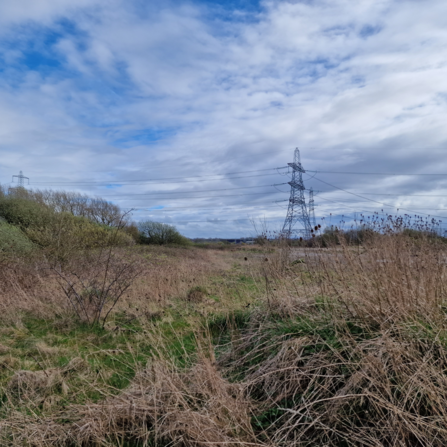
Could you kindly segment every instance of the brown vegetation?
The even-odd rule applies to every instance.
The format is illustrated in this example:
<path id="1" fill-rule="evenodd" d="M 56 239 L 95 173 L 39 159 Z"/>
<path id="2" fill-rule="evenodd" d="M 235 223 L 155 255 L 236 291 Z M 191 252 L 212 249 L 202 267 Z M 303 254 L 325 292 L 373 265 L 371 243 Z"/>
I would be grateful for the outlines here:
<path id="1" fill-rule="evenodd" d="M 0 431 L 4 445 L 61 446 L 173 445 L 190 447 L 207 446 L 443 446 L 447 444 L 447 363 L 446 274 L 447 246 L 443 239 L 424 234 L 397 231 L 365 233 L 361 243 L 353 244 L 340 233 L 333 246 L 293 247 L 285 241 L 232 251 L 189 248 L 141 247 L 114 248 L 114 255 L 136 263 L 144 271 L 125 292 L 114 313 L 113 323 L 97 336 L 88 331 L 85 343 L 74 351 L 72 361 L 58 367 L 52 359 L 60 353 L 58 345 L 50 346 L 51 336 L 30 350 L 26 361 L 18 357 L 20 341 L 28 338 L 20 324 L 4 323 L 5 339 L 1 339 L 0 360 L 6 376 Z M 42 272 L 25 263 L 2 273 L 9 285 L 1 297 L 16 296 L 8 304 L 16 311 L 45 312 L 49 321 L 67 305 L 58 291 L 60 301 L 43 291 L 57 290 L 54 271 Z M 133 370 L 127 382 L 119 386 L 110 378 L 115 374 L 127 375 L 127 367 Z M 80 402 L 75 399 L 73 390 L 83 398 Z M 45 300 L 52 299 L 52 306 L 45 307 Z M 80 270 L 91 270 L 79 262 Z M 109 345 L 100 345 L 111 336 Z"/>
<path id="2" fill-rule="evenodd" d="M 114 248 L 112 254 L 118 268 L 128 265 L 132 267 L 132 271 L 138 272 L 138 276 L 121 297 L 117 310 L 130 309 L 146 309 L 153 311 L 168 306 L 172 298 L 185 296 L 192 287 L 207 284 L 211 275 L 218 275 L 229 268 L 229 259 L 211 250 L 191 250 L 175 247 L 140 246 L 129 248 Z M 44 317 L 51 318 L 66 311 L 71 305 L 66 299 L 64 289 L 60 287 L 60 278 L 57 272 L 48 266 L 45 260 L 40 258 L 27 260 L 17 259 L 8 259 L 0 270 L 0 321 L 9 318 L 9 322 L 23 310 Z M 78 275 L 81 279 L 94 280 L 99 268 L 103 267 L 101 254 L 94 254 L 93 258 L 81 253 L 71 259 L 64 269 Z M 86 290 L 91 289 L 86 282 Z"/>

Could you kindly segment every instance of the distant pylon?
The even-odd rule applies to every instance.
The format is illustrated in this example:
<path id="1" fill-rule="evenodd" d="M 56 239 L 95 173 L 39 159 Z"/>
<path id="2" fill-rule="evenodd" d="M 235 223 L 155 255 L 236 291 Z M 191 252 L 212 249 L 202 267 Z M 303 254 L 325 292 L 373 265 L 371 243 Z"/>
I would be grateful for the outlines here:
<path id="1" fill-rule="evenodd" d="M 304 193 L 305 189 L 302 174 L 306 172 L 301 165 L 300 156 L 300 152 L 298 148 L 296 148 L 294 154 L 294 163 L 287 163 L 293 169 L 291 182 L 289 182 L 291 189 L 287 215 L 283 227 L 282 234 L 287 237 L 292 237 L 293 233 L 300 233 L 303 237 L 307 239 L 311 237 L 311 231 L 312 227 Z M 297 222 L 300 222 L 304 228 L 300 230 L 298 230 L 294 227 Z"/>
<path id="2" fill-rule="evenodd" d="M 25 183 L 25 180 L 27 180 L 29 185 L 29 178 L 24 176 L 22 171 L 20 171 L 19 175 L 13 175 L 12 178 L 12 182 L 14 182 L 14 178 L 17 178 L 18 182 L 17 182 L 19 187 L 24 187 Z"/>
<path id="3" fill-rule="evenodd" d="M 309 215 L 311 226 L 314 227 L 316 226 L 315 210 L 314 197 L 314 192 L 312 186 L 309 190 Z"/>

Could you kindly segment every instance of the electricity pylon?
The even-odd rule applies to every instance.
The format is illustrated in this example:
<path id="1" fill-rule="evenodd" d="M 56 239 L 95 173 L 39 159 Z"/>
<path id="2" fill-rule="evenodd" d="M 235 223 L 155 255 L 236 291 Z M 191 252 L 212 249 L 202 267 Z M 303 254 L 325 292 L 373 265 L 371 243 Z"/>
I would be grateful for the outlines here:
<path id="1" fill-rule="evenodd" d="M 314 197 L 314 192 L 312 186 L 309 190 L 309 215 L 311 226 L 314 227 L 316 226 L 315 210 Z"/>
<path id="2" fill-rule="evenodd" d="M 12 182 L 14 182 L 14 178 L 17 178 L 18 182 L 18 187 L 24 187 L 25 183 L 25 180 L 27 180 L 29 185 L 29 178 L 25 176 L 24 177 L 22 170 L 21 172 L 20 170 L 19 175 L 13 175 L 12 178 Z"/>
<path id="3" fill-rule="evenodd" d="M 299 233 L 306 239 L 311 238 L 311 231 L 312 227 L 304 193 L 305 188 L 302 176 L 305 171 L 301 164 L 300 157 L 300 152 L 298 148 L 296 148 L 294 154 L 294 162 L 287 164 L 293 169 L 292 178 L 290 182 L 291 190 L 287 215 L 283 226 L 282 233 L 285 237 L 291 237 L 295 233 Z M 294 227 L 297 222 L 300 222 L 304 228 L 300 230 L 295 229 Z M 312 192 L 312 202 L 308 204 L 311 205 L 313 210 L 313 190 Z"/>

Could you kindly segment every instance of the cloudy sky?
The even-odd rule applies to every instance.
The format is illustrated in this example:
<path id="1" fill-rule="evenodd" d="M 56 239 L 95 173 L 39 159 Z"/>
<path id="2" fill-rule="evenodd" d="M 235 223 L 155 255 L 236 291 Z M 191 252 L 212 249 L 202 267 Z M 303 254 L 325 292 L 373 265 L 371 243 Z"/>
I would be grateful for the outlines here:
<path id="1" fill-rule="evenodd" d="M 103 197 L 125 208 L 134 208 L 134 218 L 174 223 L 186 236 L 225 237 L 252 236 L 252 219 L 265 219 L 272 231 L 279 228 L 285 217 L 289 192 L 287 169 L 295 147 L 300 147 L 303 165 L 305 186 L 315 190 L 316 218 L 337 219 L 342 215 L 376 211 L 443 216 L 447 226 L 447 2 L 443 0 L 305 0 L 301 1 L 215 0 L 76 0 L 18 0 L 0 2 L 0 182 L 6 186 L 21 169 L 30 180 L 30 187 L 73 190 Z"/>

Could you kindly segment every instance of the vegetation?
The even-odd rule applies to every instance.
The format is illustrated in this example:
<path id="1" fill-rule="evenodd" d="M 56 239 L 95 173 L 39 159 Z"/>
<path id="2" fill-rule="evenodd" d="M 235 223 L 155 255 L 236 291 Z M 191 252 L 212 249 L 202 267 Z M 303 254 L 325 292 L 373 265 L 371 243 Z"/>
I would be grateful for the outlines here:
<path id="1" fill-rule="evenodd" d="M 24 256 L 31 253 L 35 248 L 33 244 L 25 234 L 18 228 L 14 226 L 9 224 L 4 220 L 0 219 L 0 255 L 10 254 L 17 254 L 21 256 Z"/>
<path id="2" fill-rule="evenodd" d="M 0 201 L 0 215 L 6 222 L 19 228 L 20 230 L 25 231 L 30 228 L 44 228 L 49 224 L 53 216 L 53 214 L 50 209 L 33 201 L 19 197 L 9 196 L 5 196 Z"/>
<path id="3" fill-rule="evenodd" d="M 0 273 L 0 444 L 7 446 L 268 446 L 443 446 L 447 444 L 447 299 L 446 274 L 447 244 L 434 230 L 435 223 L 418 221 L 414 226 L 409 219 L 372 219 L 350 230 L 314 228 L 312 242 L 262 238 L 262 245 L 246 247 L 212 244 L 205 250 L 192 245 L 187 249 L 174 245 L 119 243 L 117 237 L 129 237 L 127 216 L 105 226 L 88 218 L 20 197 L 2 197 L 0 202 L 12 200 L 1 208 L 5 221 L 0 221 L 1 246 L 10 247 L 15 256 L 5 255 Z M 70 247 L 68 233 L 54 229 L 88 225 L 106 232 L 107 237 L 92 235 L 89 242 Z M 55 235 L 66 242 L 65 257 L 52 255 Z M 48 234 L 45 244 L 36 235 Z M 21 244 L 35 253 L 31 258 Z"/>
<path id="4" fill-rule="evenodd" d="M 150 221 L 146 221 L 138 223 L 138 227 L 140 234 L 140 241 L 142 244 L 161 245 L 171 244 L 184 245 L 190 245 L 191 243 L 188 239 L 181 235 L 174 226 L 162 223 Z"/>
<path id="5" fill-rule="evenodd" d="M 119 207 L 99 197 L 90 197 L 84 194 L 74 192 L 47 190 L 28 190 L 22 187 L 10 189 L 8 192 L 4 190 L 0 193 L 0 197 L 9 198 L 21 199 L 29 203 L 37 204 L 56 213 L 68 213 L 74 216 L 82 217 L 94 223 L 115 227 L 120 225 L 122 216 L 122 212 Z"/>
<path id="6" fill-rule="evenodd" d="M 46 205 L 26 198 L 7 195 L 0 199 L 0 217 L 22 235 L 22 239 L 27 238 L 38 246 L 47 249 L 47 254 L 63 257 L 68 257 L 73 250 L 88 249 L 113 245 L 129 245 L 134 243 L 133 238 L 119 228 L 93 222 L 84 217 L 77 216 L 65 211 L 57 212 Z"/>

